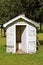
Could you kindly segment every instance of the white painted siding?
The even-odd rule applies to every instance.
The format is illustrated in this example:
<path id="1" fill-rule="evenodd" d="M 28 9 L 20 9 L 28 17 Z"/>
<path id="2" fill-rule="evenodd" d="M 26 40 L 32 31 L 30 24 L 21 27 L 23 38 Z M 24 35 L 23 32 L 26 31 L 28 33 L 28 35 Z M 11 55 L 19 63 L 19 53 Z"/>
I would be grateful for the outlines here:
<path id="1" fill-rule="evenodd" d="M 20 47 L 24 52 L 29 53 L 35 53 L 36 51 L 36 28 L 24 22 L 23 23 L 21 22 L 17 22 L 17 23 L 7 28 L 6 33 L 6 47 L 7 45 L 6 50 L 8 53 L 13 52 L 11 53 L 16 53 L 16 25 L 26 25 L 26 26 L 22 34 L 21 39 L 22 43 L 21 41 L 21 47 Z"/>
<path id="2" fill-rule="evenodd" d="M 28 53 L 35 53 L 36 51 L 36 28 L 30 25 L 28 25 Z"/>
<path id="3" fill-rule="evenodd" d="M 22 44 L 22 50 L 25 52 L 27 52 L 27 47 L 26 36 L 26 29 L 28 28 L 25 28 L 22 34 L 22 41 L 21 46 Z"/>
<path id="4" fill-rule="evenodd" d="M 12 52 L 14 47 L 14 25 L 10 26 L 8 29 L 7 27 L 6 34 L 6 44 L 7 46 L 6 51 L 8 52 Z"/>

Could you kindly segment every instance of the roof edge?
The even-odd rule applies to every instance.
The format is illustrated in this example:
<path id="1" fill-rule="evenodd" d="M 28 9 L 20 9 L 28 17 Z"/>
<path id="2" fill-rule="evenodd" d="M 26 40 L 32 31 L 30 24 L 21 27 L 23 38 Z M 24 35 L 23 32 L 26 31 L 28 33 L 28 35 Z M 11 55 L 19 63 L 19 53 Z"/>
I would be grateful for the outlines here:
<path id="1" fill-rule="evenodd" d="M 2 26 L 5 27 L 15 21 L 19 19 L 20 18 L 21 18 L 29 22 L 29 23 L 33 23 L 32 24 L 36 26 L 34 27 L 39 27 L 39 24 L 34 21 L 27 18 L 27 16 L 26 18 L 24 14 L 22 14 L 10 20 Z"/>

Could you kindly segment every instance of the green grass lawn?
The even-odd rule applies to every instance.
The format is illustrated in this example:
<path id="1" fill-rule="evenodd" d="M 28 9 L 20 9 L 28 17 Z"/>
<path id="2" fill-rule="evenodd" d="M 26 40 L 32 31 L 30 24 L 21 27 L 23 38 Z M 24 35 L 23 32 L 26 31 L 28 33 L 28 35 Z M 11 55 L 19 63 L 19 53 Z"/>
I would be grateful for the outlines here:
<path id="1" fill-rule="evenodd" d="M 41 44 L 43 45 L 43 33 L 38 33 L 38 35 L 40 43 Z"/>
<path id="2" fill-rule="evenodd" d="M 7 54 L 5 48 L 5 42 L 6 44 L 5 39 L 6 41 L 5 37 L 0 37 L 0 65 L 43 65 L 43 45 L 41 45 L 40 44 L 39 49 L 36 54 L 31 54 L 33 55 L 27 54 Z M 43 40 L 43 33 L 39 33 L 38 36 L 39 36 L 39 40 Z"/>
<path id="3" fill-rule="evenodd" d="M 43 40 L 43 33 L 39 33 L 38 36 L 40 41 Z"/>

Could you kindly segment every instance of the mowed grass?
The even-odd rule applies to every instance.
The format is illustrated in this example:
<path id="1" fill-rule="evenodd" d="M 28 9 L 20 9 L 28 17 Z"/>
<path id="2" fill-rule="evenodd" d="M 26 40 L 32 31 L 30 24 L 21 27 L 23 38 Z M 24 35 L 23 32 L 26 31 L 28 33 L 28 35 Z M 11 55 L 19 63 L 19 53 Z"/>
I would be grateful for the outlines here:
<path id="1" fill-rule="evenodd" d="M 41 45 L 40 44 L 39 49 L 36 54 L 30 54 L 32 55 L 28 54 L 13 54 L 9 53 L 11 54 L 6 53 L 6 48 L 4 47 L 6 47 L 5 43 L 6 43 L 5 39 L 6 41 L 5 37 L 0 37 L 0 65 L 43 65 L 43 45 Z M 38 35 L 41 41 L 42 39 L 43 41 L 43 35 L 42 37 L 43 34 L 41 34 L 39 33 Z"/>
<path id="2" fill-rule="evenodd" d="M 38 36 L 40 41 L 43 41 L 43 33 L 39 33 Z"/>

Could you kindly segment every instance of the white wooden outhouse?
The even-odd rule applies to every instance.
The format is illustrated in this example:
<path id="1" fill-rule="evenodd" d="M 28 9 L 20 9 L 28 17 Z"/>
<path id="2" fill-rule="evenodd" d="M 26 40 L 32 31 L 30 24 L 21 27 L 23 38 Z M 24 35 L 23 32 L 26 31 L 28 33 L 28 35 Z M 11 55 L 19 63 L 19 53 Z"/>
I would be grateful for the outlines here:
<path id="1" fill-rule="evenodd" d="M 35 22 L 27 18 L 26 18 L 24 14 L 23 14 L 21 15 L 20 15 L 14 18 L 3 25 L 5 28 L 6 26 L 6 52 L 9 53 L 17 53 L 18 50 L 21 50 L 25 53 L 36 53 L 36 27 L 40 26 L 38 25 L 39 24 Z"/>

